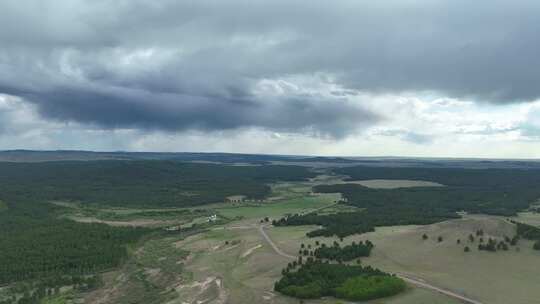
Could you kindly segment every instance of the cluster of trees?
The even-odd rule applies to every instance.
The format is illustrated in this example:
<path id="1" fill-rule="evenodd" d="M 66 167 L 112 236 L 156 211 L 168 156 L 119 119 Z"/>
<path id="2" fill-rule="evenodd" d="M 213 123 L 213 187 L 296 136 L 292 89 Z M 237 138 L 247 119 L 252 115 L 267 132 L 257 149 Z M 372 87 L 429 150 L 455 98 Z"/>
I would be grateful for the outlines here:
<path id="1" fill-rule="evenodd" d="M 340 262 L 345 261 L 350 261 L 356 259 L 360 257 L 368 257 L 370 254 L 374 246 L 373 243 L 368 240 L 364 242 L 361 241 L 357 243 L 353 242 L 349 245 L 341 247 L 338 242 L 334 242 L 332 246 L 328 246 L 323 243 L 313 251 L 313 256 L 319 259 L 331 260 Z"/>
<path id="2" fill-rule="evenodd" d="M 391 296 L 399 293 L 405 290 L 406 286 L 404 281 L 394 276 L 377 276 L 360 276 L 347 279 L 341 286 L 336 288 L 336 297 L 354 301 L 366 301 Z"/>
<path id="3" fill-rule="evenodd" d="M 496 241 L 498 240 L 491 238 L 485 243 L 483 237 L 485 232 L 481 229 L 478 229 L 473 236 L 473 233 L 469 234 L 468 239 L 469 243 L 474 243 L 477 238 L 478 240 L 478 250 L 485 251 L 496 252 L 497 250 L 501 250 L 505 251 L 509 250 L 509 246 L 516 246 L 519 239 L 519 235 L 515 235 L 515 236 L 511 238 L 506 235 L 503 240 Z M 464 246 L 464 252 L 470 252 L 470 246 Z M 422 237 L 423 240 L 427 240 L 429 238 L 427 234 L 423 234 Z M 438 242 L 442 242 L 443 240 L 442 236 L 437 237 Z M 459 246 L 461 243 L 461 239 L 457 239 L 456 242 Z"/>
<path id="4" fill-rule="evenodd" d="M 478 250 L 483 250 L 492 252 L 496 252 L 498 250 L 502 250 L 507 251 L 509 248 L 508 244 L 502 240 L 498 242 L 495 240 L 491 238 L 489 238 L 487 242 L 487 243 L 478 245 Z"/>
<path id="5" fill-rule="evenodd" d="M 536 250 L 540 250 L 540 228 L 530 225 L 513 221 L 517 226 L 517 234 L 521 237 L 525 238 L 526 239 L 536 241 L 533 245 L 533 249 Z"/>
<path id="6" fill-rule="evenodd" d="M 308 259 L 307 262 L 297 264 L 298 268 L 292 270 L 288 268 L 283 272 L 283 276 L 279 281 L 275 283 L 274 289 L 283 294 L 294 297 L 304 299 L 314 299 L 329 296 L 355 301 L 362 300 L 368 300 L 395 295 L 405 290 L 405 283 L 400 279 L 391 275 L 369 266 L 364 267 L 357 265 L 333 264 L 319 260 Z"/>

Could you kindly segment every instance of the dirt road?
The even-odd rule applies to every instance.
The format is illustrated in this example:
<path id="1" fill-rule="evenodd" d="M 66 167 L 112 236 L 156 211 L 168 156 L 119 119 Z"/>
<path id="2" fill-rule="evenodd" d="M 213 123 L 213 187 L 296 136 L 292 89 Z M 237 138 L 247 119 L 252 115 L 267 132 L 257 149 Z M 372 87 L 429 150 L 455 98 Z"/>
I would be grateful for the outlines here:
<path id="1" fill-rule="evenodd" d="M 483 303 L 452 291 L 441 288 L 430 284 L 420 279 L 415 278 L 409 275 L 398 273 L 396 273 L 396 277 L 397 276 L 407 282 L 416 286 L 434 291 L 464 302 L 468 304 L 485 304 Z M 261 235 L 265 240 L 273 249 L 277 254 L 286 258 L 294 259 L 298 258 L 296 256 L 287 254 L 280 249 L 272 240 L 267 234 L 265 230 L 264 231 L 265 226 L 261 224 L 258 228 Z"/>
<path id="2" fill-rule="evenodd" d="M 277 246 L 266 233 L 264 230 L 265 225 L 260 225 L 258 228 L 260 233 L 268 244 L 270 245 L 277 254 L 286 258 L 295 259 L 298 257 L 291 255 L 287 254 L 280 250 Z"/>

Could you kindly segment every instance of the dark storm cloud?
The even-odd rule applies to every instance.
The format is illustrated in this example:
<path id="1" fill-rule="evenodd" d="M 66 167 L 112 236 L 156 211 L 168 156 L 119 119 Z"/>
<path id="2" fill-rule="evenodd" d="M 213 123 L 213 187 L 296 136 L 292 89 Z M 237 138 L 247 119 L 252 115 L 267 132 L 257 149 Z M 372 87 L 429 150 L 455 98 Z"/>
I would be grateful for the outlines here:
<path id="1" fill-rule="evenodd" d="M 0 9 L 0 92 L 21 97 L 35 104 L 43 116 L 59 120 L 96 124 L 108 128 L 137 128 L 171 130 L 195 129 L 209 131 L 247 127 L 339 137 L 377 121 L 377 116 L 350 100 L 358 90 L 373 93 L 431 91 L 450 97 L 465 97 L 481 102 L 503 103 L 534 100 L 540 96 L 540 58 L 539 22 L 540 3 L 532 1 L 332 1 L 93 1 L 1 1 Z M 343 88 L 327 94 L 290 90 L 282 94 L 263 92 L 257 89 L 262 80 L 278 80 L 289 77 L 310 77 L 322 73 L 332 79 L 317 85 L 335 84 Z"/>

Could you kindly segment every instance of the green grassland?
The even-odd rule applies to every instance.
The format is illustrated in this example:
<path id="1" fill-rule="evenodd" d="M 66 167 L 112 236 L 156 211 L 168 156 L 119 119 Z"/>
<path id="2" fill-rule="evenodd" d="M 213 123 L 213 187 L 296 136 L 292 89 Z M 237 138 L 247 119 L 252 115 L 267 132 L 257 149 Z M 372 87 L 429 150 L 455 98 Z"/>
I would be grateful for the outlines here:
<path id="1" fill-rule="evenodd" d="M 335 194 L 326 194 L 324 195 L 312 196 L 289 199 L 277 201 L 278 202 L 262 203 L 257 205 L 237 206 L 225 207 L 213 209 L 220 214 L 229 218 L 233 218 L 237 217 L 248 218 L 279 217 L 287 214 L 291 214 L 309 211 L 334 204 L 334 202 L 339 196 Z"/>

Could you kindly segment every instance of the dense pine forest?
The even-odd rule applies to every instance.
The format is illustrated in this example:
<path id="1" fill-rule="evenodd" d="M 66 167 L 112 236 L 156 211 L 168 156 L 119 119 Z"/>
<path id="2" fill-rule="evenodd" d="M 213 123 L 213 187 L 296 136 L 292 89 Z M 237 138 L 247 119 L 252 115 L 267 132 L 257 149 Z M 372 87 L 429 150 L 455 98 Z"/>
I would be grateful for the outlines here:
<path id="1" fill-rule="evenodd" d="M 404 205 L 418 207 L 423 206 L 434 210 L 438 209 L 454 211 L 464 210 L 473 213 L 480 213 L 498 215 L 515 215 L 516 212 L 527 208 L 540 197 L 540 188 L 536 185 L 540 184 L 540 170 L 534 169 L 473 169 L 451 168 L 378 168 L 358 166 L 335 169 L 334 172 L 349 176 L 349 180 L 376 179 L 395 179 L 422 180 L 440 183 L 446 187 L 403 188 L 395 189 L 371 189 L 357 185 L 323 186 L 315 190 L 325 192 L 336 190 L 343 193 L 349 199 L 350 203 L 360 207 L 367 206 L 390 206 Z"/>
<path id="2" fill-rule="evenodd" d="M 83 203 L 116 206 L 154 207 L 158 206 L 179 207 L 190 206 L 221 202 L 228 196 L 241 194 L 251 198 L 262 198 L 270 193 L 270 189 L 267 184 L 278 180 L 287 181 L 298 181 L 316 175 L 306 168 L 297 166 L 235 166 L 208 164 L 183 163 L 170 161 L 92 161 L 88 162 L 5 163 L 0 163 L 0 199 L 9 204 L 9 196 L 15 197 L 20 201 L 50 201 L 54 200 L 77 201 Z"/>
<path id="3" fill-rule="evenodd" d="M 368 257 L 370 254 L 374 246 L 369 240 L 365 242 L 360 241 L 359 243 L 353 242 L 349 245 L 341 246 L 338 242 L 334 242 L 333 246 L 327 246 L 326 244 L 322 244 L 316 248 L 313 252 L 313 256 L 318 259 L 336 261 L 340 262 L 345 261 L 350 261 L 356 259 L 360 257 Z"/>
<path id="4" fill-rule="evenodd" d="M 330 296 L 353 301 L 363 301 L 395 295 L 405 290 L 406 286 L 402 280 L 369 266 L 364 267 L 358 265 L 334 264 L 323 262 L 319 260 L 308 260 L 307 262 L 301 263 L 294 269 L 287 268 L 283 273 L 283 277 L 275 284 L 275 290 L 286 295 L 302 299 L 313 299 Z"/>
<path id="5" fill-rule="evenodd" d="M 346 200 L 343 203 L 362 208 L 363 211 L 322 215 L 315 213 L 300 215 L 292 215 L 273 222 L 276 226 L 295 225 L 320 225 L 324 227 L 308 233 L 309 237 L 336 235 L 342 237 L 353 234 L 373 231 L 376 226 L 407 225 L 424 225 L 459 217 L 456 212 L 463 211 L 467 212 L 509 216 L 527 208 L 540 197 L 540 190 L 536 185 L 540 184 L 540 170 L 498 169 L 444 169 L 422 168 L 388 168 L 348 167 L 334 170 L 336 173 L 350 175 L 350 180 L 371 179 L 402 179 L 435 181 L 444 185 L 444 187 L 423 187 L 388 189 L 374 189 L 351 183 L 347 184 L 321 185 L 314 187 L 313 191 L 323 193 L 341 193 Z"/>
<path id="6" fill-rule="evenodd" d="M 123 228 L 111 227 L 101 224 L 80 224 L 66 220 L 44 220 L 17 219 L 8 223 L 2 222 L 2 228 L 8 230 L 0 232 L 0 266 L 0 285 L 11 282 L 65 274 L 78 275 L 93 273 L 118 266 L 127 256 L 126 245 L 135 243 L 148 230 L 140 228 Z"/>
<path id="7" fill-rule="evenodd" d="M 73 201 L 78 203 L 108 206 L 144 207 L 169 206 L 184 207 L 219 202 L 223 202 L 227 196 L 240 194 L 252 198 L 261 198 L 270 193 L 269 183 L 279 180 L 302 180 L 315 175 L 306 168 L 293 166 L 236 166 L 184 163 L 169 161 L 92 161 L 84 162 L 4 163 L 0 163 L 0 280 L 0 286 L 16 282 L 33 282 L 25 292 L 32 291 L 19 300 L 8 299 L 8 303 L 38 303 L 44 292 L 68 282 L 85 287 L 92 286 L 93 274 L 118 267 L 128 258 L 128 248 L 150 233 L 157 233 L 150 229 L 113 227 L 102 224 L 85 224 L 59 218 L 63 211 L 63 207 L 51 204 L 50 201 Z"/>

